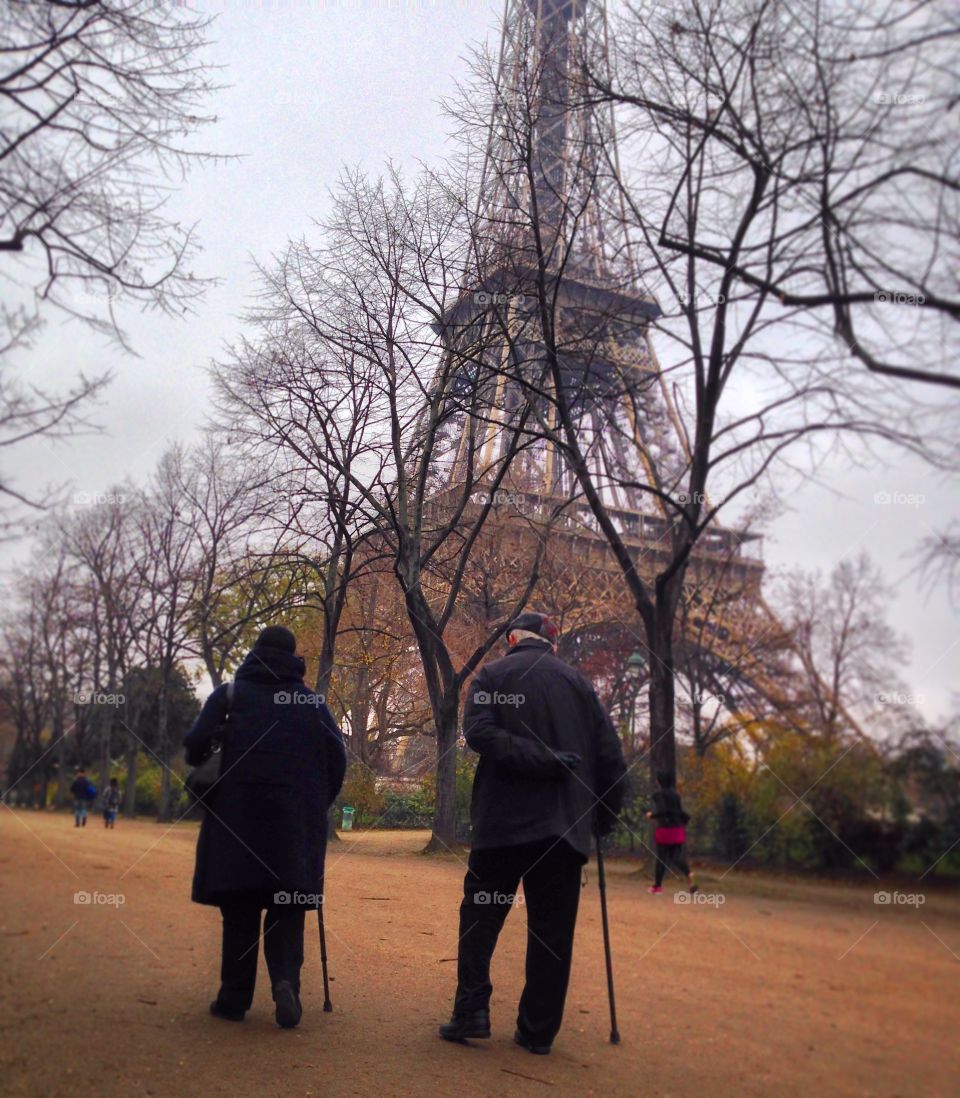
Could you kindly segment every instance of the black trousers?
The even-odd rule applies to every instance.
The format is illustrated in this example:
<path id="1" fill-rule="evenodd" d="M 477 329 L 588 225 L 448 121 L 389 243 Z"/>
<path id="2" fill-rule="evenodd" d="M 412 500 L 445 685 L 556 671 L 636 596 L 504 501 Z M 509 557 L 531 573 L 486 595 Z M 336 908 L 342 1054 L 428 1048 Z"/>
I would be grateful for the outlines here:
<path id="1" fill-rule="evenodd" d="M 522 879 L 527 912 L 526 982 L 518 1008 L 517 1027 L 532 1043 L 550 1045 L 561 1026 L 569 978 L 575 926 L 581 887 L 582 858 L 565 840 L 551 839 L 531 844 L 470 852 L 460 913 L 457 990 L 454 1009 L 457 1014 L 488 1007 L 491 995 L 490 965 L 498 937 Z"/>
<path id="2" fill-rule="evenodd" d="M 256 980 L 261 929 L 261 914 L 265 911 L 263 922 L 263 945 L 272 986 L 283 980 L 289 980 L 299 994 L 300 972 L 303 962 L 304 906 L 264 904 L 260 897 L 239 895 L 220 905 L 223 921 L 220 1002 L 229 1009 L 247 1011 L 252 1004 Z"/>
<path id="3" fill-rule="evenodd" d="M 689 866 L 685 856 L 685 844 L 664 844 L 656 843 L 656 861 L 655 882 L 656 886 L 660 887 L 668 867 L 668 862 L 672 862 L 685 876 L 689 876 Z"/>

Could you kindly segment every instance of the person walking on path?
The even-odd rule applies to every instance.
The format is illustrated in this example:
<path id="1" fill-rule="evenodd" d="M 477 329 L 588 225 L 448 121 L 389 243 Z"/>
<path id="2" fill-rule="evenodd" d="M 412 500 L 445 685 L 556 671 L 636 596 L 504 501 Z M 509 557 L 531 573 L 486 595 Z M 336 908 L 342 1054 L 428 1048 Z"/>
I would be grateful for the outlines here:
<path id="1" fill-rule="evenodd" d="M 646 813 L 647 818 L 656 821 L 655 833 L 656 855 L 655 883 L 647 889 L 652 894 L 659 894 L 663 892 L 662 883 L 668 867 L 671 863 L 686 876 L 688 889 L 691 895 L 697 892 L 698 888 L 685 856 L 686 826 L 690 818 L 682 806 L 680 795 L 676 789 L 675 776 L 672 772 L 662 771 L 657 774 L 658 789 L 654 794 L 654 808 Z"/>
<path id="2" fill-rule="evenodd" d="M 102 810 L 105 828 L 110 829 L 114 828 L 121 801 L 121 796 L 117 778 L 111 778 L 108 788 L 104 794 Z"/>
<path id="3" fill-rule="evenodd" d="M 514 1041 L 532 1053 L 548 1054 L 561 1025 L 569 977 L 583 866 L 589 858 L 592 838 L 613 828 L 621 806 L 626 769 L 620 740 L 590 683 L 555 654 L 556 626 L 544 614 L 529 612 L 513 620 L 507 634 L 509 654 L 480 668 L 465 699 L 464 730 L 467 743 L 480 756 L 474 781 L 471 810 L 473 834 L 460 912 L 457 986 L 451 1022 L 440 1027 L 440 1037 L 458 1042 L 490 1036 L 490 966 L 497 939 L 522 881 L 527 917 L 526 983 L 519 1003 Z"/>
<path id="4" fill-rule="evenodd" d="M 321 904 L 328 811 L 342 784 L 347 760 L 341 736 L 323 698 L 308 692 L 304 684 L 305 662 L 296 652 L 296 637 L 286 628 L 274 625 L 263 630 L 238 670 L 231 690 L 225 683 L 212 692 L 184 743 L 188 764 L 200 765 L 218 740 L 222 745 L 220 777 L 203 799 L 204 813 L 197 845 L 192 900 L 220 908 L 222 919 L 221 986 L 209 1012 L 222 1019 L 241 1022 L 253 1001 L 261 928 L 278 1026 L 294 1028 L 301 1019 L 300 985 L 305 911 Z"/>
<path id="5" fill-rule="evenodd" d="M 97 789 L 87 776 L 84 768 L 80 767 L 76 772 L 75 778 L 69 789 L 74 801 L 75 827 L 85 827 L 90 807 L 96 797 Z"/>

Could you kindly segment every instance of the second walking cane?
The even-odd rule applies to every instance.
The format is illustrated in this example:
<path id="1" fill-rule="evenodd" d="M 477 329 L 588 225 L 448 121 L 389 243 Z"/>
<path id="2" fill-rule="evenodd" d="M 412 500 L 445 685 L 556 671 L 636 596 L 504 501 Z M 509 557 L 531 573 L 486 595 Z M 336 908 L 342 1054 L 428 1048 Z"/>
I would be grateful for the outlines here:
<path id="1" fill-rule="evenodd" d="M 597 832 L 596 839 L 598 882 L 600 895 L 602 924 L 610 1015 L 610 1044 L 620 1044 L 620 1036 L 617 1024 L 611 952 L 606 897 L 606 888 L 601 836 Z"/>
<path id="2" fill-rule="evenodd" d="M 325 893 L 321 893 L 321 901 L 317 908 L 319 931 L 324 997 L 323 1012 L 333 1012 L 329 991 L 328 962 L 327 958 L 323 911 Z"/>

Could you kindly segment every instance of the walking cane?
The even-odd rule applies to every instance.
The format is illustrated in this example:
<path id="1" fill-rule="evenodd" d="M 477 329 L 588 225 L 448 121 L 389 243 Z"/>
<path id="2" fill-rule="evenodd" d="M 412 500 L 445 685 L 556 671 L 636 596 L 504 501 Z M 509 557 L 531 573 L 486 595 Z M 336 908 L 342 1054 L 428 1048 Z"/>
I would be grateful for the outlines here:
<path id="1" fill-rule="evenodd" d="M 324 897 L 321 893 L 321 901 L 317 908 L 321 956 L 324 996 L 323 1012 L 332 1012 L 333 1008 L 330 998 L 329 989 L 328 967 L 323 914 L 323 903 Z"/>
<path id="2" fill-rule="evenodd" d="M 611 1025 L 610 1036 L 610 1044 L 620 1044 L 620 1036 L 617 1024 L 612 964 L 606 897 L 606 888 L 601 836 L 598 829 L 596 833 L 597 866 L 598 872 L 598 884 L 600 895 L 607 982 Z"/>

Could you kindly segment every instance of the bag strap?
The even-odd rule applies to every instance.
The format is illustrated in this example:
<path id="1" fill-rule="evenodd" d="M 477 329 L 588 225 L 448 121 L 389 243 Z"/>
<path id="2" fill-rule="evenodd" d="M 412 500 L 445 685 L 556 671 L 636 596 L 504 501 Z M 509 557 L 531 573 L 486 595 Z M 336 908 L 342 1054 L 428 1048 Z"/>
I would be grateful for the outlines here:
<path id="1" fill-rule="evenodd" d="M 226 691 L 227 708 L 217 733 L 214 738 L 215 743 L 220 745 L 213 748 L 214 751 L 223 749 L 225 734 L 225 726 L 229 723 L 228 719 L 231 711 L 235 693 L 234 689 L 235 683 L 232 681 L 227 684 Z"/>

